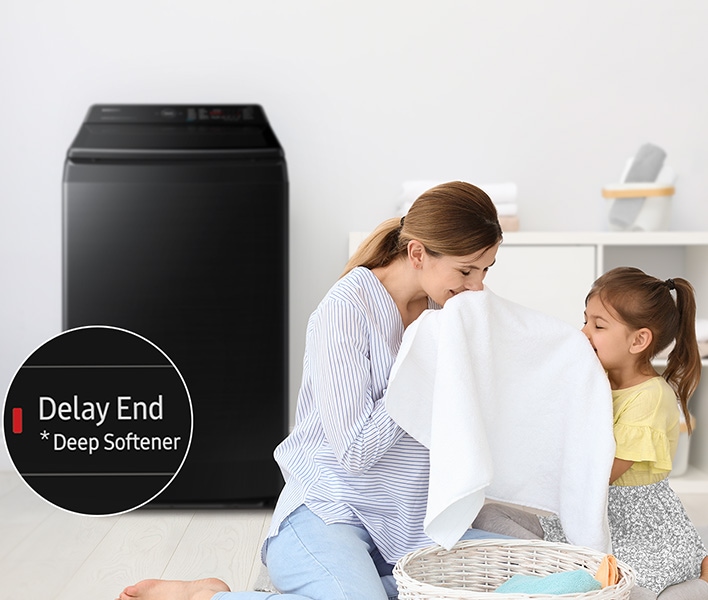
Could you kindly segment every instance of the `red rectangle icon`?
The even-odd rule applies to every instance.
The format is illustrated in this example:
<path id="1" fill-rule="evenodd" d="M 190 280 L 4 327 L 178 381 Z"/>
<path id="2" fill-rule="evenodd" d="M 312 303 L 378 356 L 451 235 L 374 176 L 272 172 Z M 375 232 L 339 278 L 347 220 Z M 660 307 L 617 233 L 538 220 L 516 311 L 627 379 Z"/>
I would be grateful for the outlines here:
<path id="1" fill-rule="evenodd" d="M 23 429 L 22 414 L 22 408 L 12 408 L 12 430 L 14 434 L 21 434 Z"/>

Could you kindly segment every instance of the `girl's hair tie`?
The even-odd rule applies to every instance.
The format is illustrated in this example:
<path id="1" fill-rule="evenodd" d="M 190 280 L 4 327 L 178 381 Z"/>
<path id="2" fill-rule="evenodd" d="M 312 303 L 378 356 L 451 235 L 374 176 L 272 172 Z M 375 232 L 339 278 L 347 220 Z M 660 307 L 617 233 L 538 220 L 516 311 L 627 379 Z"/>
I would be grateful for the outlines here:
<path id="1" fill-rule="evenodd" d="M 669 278 L 670 279 L 666 279 L 664 283 L 668 286 L 668 288 L 670 291 L 675 290 L 675 283 L 673 279 Z"/>

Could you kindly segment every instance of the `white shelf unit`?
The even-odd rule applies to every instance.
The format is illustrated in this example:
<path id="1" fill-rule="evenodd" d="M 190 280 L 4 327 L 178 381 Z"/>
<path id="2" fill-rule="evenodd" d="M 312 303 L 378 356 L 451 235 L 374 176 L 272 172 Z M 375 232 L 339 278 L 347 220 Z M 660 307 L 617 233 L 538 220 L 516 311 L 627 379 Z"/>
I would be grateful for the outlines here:
<path id="1" fill-rule="evenodd" d="M 519 232 L 506 232 L 495 264 L 489 272 L 485 283 L 498 295 L 558 317 L 578 327 L 582 326 L 585 297 L 592 283 L 599 275 L 616 266 L 635 266 L 659 278 L 686 277 L 696 289 L 698 319 L 708 319 L 708 232 Z M 696 428 L 690 439 L 689 467 L 683 476 L 671 478 L 672 485 L 678 493 L 708 493 L 708 374 L 690 402 L 690 409 L 696 420 Z M 349 236 L 349 251 L 350 255 L 366 236 L 367 232 L 352 232 Z M 703 360 L 704 368 L 708 366 L 708 361 Z"/>

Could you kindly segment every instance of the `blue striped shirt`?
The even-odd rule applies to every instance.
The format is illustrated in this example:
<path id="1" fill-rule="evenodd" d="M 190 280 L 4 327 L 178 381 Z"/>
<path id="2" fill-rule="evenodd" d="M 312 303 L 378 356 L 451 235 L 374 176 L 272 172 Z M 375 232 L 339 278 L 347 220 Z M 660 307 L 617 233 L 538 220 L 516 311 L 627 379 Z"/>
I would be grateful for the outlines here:
<path id="1" fill-rule="evenodd" d="M 276 535 L 282 520 L 303 503 L 325 522 L 364 525 L 386 561 L 393 563 L 407 552 L 433 543 L 422 531 L 426 508 L 429 468 L 428 450 L 403 431 L 386 412 L 384 400 L 389 374 L 402 340 L 404 328 L 397 306 L 383 285 L 369 269 L 358 267 L 343 277 L 332 287 L 311 316 L 307 328 L 302 380 L 293 431 L 274 451 L 286 482 L 275 509 L 269 536 Z"/>

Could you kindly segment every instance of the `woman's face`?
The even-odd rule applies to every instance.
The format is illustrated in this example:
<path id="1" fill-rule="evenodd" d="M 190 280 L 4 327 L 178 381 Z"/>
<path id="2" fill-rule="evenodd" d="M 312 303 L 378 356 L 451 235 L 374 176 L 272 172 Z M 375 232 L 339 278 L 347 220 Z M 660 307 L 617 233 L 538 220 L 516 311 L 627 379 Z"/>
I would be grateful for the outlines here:
<path id="1" fill-rule="evenodd" d="M 499 243 L 480 253 L 465 256 L 447 256 L 433 257 L 423 250 L 423 254 L 421 262 L 421 284 L 427 295 L 434 301 L 443 306 L 448 299 L 463 291 L 469 290 L 478 291 L 484 288 L 483 282 L 488 270 L 495 263 Z"/>

